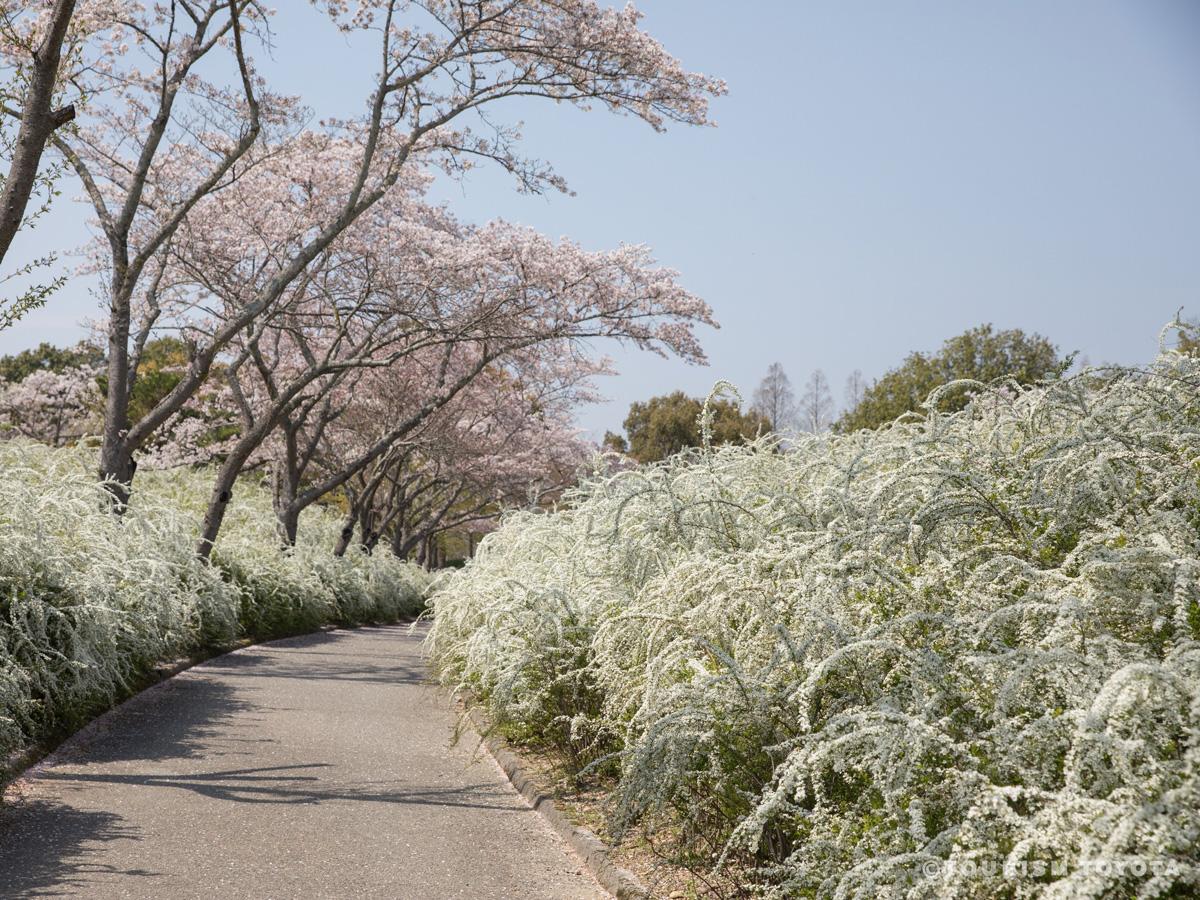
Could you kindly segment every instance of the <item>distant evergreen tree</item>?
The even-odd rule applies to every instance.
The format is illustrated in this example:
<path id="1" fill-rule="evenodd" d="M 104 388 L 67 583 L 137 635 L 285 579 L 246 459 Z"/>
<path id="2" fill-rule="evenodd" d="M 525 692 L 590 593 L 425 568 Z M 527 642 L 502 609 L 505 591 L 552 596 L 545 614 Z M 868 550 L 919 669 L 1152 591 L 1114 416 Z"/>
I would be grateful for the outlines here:
<path id="1" fill-rule="evenodd" d="M 701 446 L 702 442 L 698 418 L 704 406 L 704 400 L 688 396 L 682 391 L 675 392 L 632 404 L 624 423 L 627 439 L 609 432 L 605 438 L 605 446 L 622 450 L 641 463 L 661 460 L 687 447 Z M 712 441 L 714 445 L 746 441 L 771 430 L 771 422 L 757 412 L 743 412 L 735 402 L 715 399 L 709 405 L 713 414 Z"/>
<path id="2" fill-rule="evenodd" d="M 96 366 L 102 362 L 104 355 L 101 349 L 93 345 L 82 342 L 71 348 L 61 348 L 43 341 L 36 348 L 24 350 L 14 354 L 0 356 L 0 381 L 15 383 L 21 382 L 29 375 L 37 371 L 45 371 L 61 373 L 69 369 Z"/>
<path id="3" fill-rule="evenodd" d="M 1019 329 L 997 331 L 988 323 L 945 341 L 940 351 L 931 355 L 914 352 L 897 368 L 890 371 L 865 390 L 859 403 L 845 412 L 835 425 L 837 432 L 848 432 L 866 428 L 877 428 L 890 423 L 905 413 L 921 414 L 921 406 L 933 390 L 951 381 L 963 378 L 987 383 L 1007 376 L 1022 384 L 1031 384 L 1053 376 L 1061 371 L 1063 364 L 1056 347 L 1045 338 L 1036 334 L 1027 335 Z M 971 391 L 964 386 L 944 393 L 938 407 L 945 411 L 961 409 L 969 402 Z"/>

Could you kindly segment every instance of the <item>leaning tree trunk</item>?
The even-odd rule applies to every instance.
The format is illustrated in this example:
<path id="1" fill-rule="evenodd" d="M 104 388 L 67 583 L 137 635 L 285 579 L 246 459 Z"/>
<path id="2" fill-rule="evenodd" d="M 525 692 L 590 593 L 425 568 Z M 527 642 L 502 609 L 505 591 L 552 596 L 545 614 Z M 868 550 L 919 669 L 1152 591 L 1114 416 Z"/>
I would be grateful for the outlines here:
<path id="1" fill-rule="evenodd" d="M 391 538 L 391 554 L 398 559 L 408 559 L 408 554 L 414 549 L 409 545 L 408 538 L 408 533 L 404 526 L 403 521 L 396 522 L 396 527 L 392 529 Z"/>
<path id="2" fill-rule="evenodd" d="M 274 505 L 280 538 L 286 547 L 293 547 L 297 540 L 300 511 L 295 501 L 299 491 L 300 478 L 296 437 L 296 429 L 285 429 L 285 459 L 276 461 L 274 468 Z"/>
<path id="3" fill-rule="evenodd" d="M 202 525 L 201 537 L 196 549 L 197 555 L 203 560 L 209 560 L 229 503 L 232 498 L 232 492 L 237 476 L 240 471 L 240 465 L 230 466 L 228 459 L 219 471 Z"/>
<path id="4" fill-rule="evenodd" d="M 197 555 L 203 560 L 208 561 L 225 516 L 236 481 L 250 456 L 277 424 L 278 416 L 266 418 L 241 438 L 219 469 L 202 525 L 201 536 L 196 549 Z"/>
<path id="5" fill-rule="evenodd" d="M 344 556 L 352 541 L 357 523 L 360 534 L 360 539 L 365 545 L 369 535 L 372 518 L 371 512 L 376 489 L 382 479 L 378 478 L 369 483 L 361 493 L 348 489 L 349 496 L 349 509 L 334 549 L 334 555 L 338 557 Z"/>
<path id="6" fill-rule="evenodd" d="M 61 50 L 75 6 L 75 0 L 57 0 L 49 16 L 49 23 L 42 41 L 33 54 L 32 74 L 22 104 L 20 123 L 16 140 L 12 146 L 11 163 L 0 196 L 0 261 L 4 258 L 24 219 L 27 206 L 35 185 L 45 147 L 53 132 L 74 118 L 76 110 L 71 105 L 56 110 L 52 108 L 61 57 Z"/>
<path id="7" fill-rule="evenodd" d="M 350 545 L 354 534 L 357 517 L 356 511 L 352 508 L 350 512 L 346 517 L 338 538 L 334 548 L 334 556 L 339 558 L 344 556 Z"/>

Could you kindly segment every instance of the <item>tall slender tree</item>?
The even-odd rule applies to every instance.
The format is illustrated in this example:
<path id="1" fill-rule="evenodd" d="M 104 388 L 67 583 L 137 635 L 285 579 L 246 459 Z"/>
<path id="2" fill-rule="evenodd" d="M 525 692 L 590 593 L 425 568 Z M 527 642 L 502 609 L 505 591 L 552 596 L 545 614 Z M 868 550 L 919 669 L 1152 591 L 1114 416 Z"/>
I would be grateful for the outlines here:
<path id="1" fill-rule="evenodd" d="M 834 407 L 827 377 L 821 369 L 816 369 L 811 373 L 802 390 L 799 399 L 800 425 L 803 430 L 813 433 L 817 433 L 827 430 L 833 422 Z"/>
<path id="2" fill-rule="evenodd" d="M 796 412 L 796 398 L 789 379 L 781 363 L 775 362 L 770 365 L 766 374 L 753 394 L 751 409 L 768 420 L 777 432 L 795 424 Z"/>
<path id="3" fill-rule="evenodd" d="M 853 412 L 863 400 L 867 387 L 866 381 L 860 369 L 855 369 L 847 377 L 844 388 L 844 415 Z"/>

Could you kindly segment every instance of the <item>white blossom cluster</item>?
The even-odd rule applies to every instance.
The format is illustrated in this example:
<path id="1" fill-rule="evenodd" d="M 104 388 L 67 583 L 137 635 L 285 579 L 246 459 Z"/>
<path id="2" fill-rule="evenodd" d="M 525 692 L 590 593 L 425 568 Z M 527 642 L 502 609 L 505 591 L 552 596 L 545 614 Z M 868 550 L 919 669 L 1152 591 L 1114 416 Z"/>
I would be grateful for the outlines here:
<path id="1" fill-rule="evenodd" d="M 231 526 L 218 543 L 213 567 L 195 556 L 195 534 L 212 475 L 201 468 L 143 473 L 131 508 L 120 518 L 110 512 L 103 486 L 95 480 L 95 453 L 84 448 L 56 449 L 25 441 L 0 442 L 0 705 L 0 755 L 72 726 L 122 696 L 155 664 L 204 647 L 217 648 L 241 636 L 268 637 L 300 632 L 327 622 L 389 621 L 420 610 L 427 577 L 422 571 L 387 554 L 333 556 L 330 549 L 341 525 L 338 515 L 310 509 L 298 546 L 285 555 L 275 529 L 269 490 L 249 483 L 238 485 L 231 508 Z"/>
<path id="2" fill-rule="evenodd" d="M 743 866 L 747 888 L 772 898 L 1192 897 L 1200 888 L 1200 360 L 1170 350 L 1145 371 L 1091 370 L 1038 387 L 982 386 L 964 411 L 941 415 L 934 393 L 924 420 L 847 435 L 793 435 L 786 453 L 773 441 L 692 453 L 611 477 L 596 475 L 552 514 L 516 513 L 485 540 L 476 561 L 444 582 L 435 597 L 430 647 L 446 681 L 481 699 L 513 732 L 559 742 L 579 758 L 617 764 L 620 778 L 612 802 L 615 825 L 673 815 L 682 839 L 709 850 L 711 865 Z"/>

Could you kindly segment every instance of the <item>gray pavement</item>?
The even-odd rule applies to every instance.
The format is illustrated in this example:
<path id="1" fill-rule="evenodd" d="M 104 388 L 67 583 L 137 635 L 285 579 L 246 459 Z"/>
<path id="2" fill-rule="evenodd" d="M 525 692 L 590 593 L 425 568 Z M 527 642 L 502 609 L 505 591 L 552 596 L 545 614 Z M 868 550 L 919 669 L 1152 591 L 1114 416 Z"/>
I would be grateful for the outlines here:
<path id="1" fill-rule="evenodd" d="M 607 897 L 579 861 L 515 791 L 471 735 L 450 746 L 456 717 L 444 696 L 426 682 L 417 635 L 398 627 L 329 632 L 252 647 L 211 660 L 145 692 L 93 723 L 10 788 L 0 809 L 0 897 L 173 898 L 516 898 L 578 900 Z"/>

